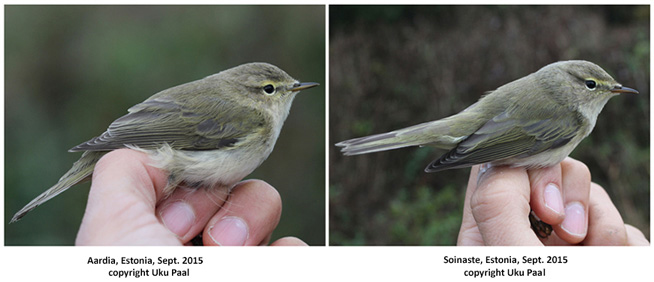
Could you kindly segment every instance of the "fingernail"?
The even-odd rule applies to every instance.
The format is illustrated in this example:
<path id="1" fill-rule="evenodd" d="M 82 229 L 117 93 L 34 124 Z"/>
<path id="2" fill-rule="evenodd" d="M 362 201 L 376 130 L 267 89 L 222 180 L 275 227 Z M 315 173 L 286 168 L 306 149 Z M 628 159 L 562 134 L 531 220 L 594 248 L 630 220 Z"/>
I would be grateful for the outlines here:
<path id="1" fill-rule="evenodd" d="M 479 169 L 479 173 L 482 174 L 486 172 L 491 166 L 490 163 L 484 163 L 480 165 Z"/>
<path id="2" fill-rule="evenodd" d="M 171 231 L 179 237 L 183 237 L 190 229 L 195 219 L 195 215 L 190 205 L 183 201 L 178 201 L 172 203 L 167 206 L 160 212 L 160 216 L 164 225 Z"/>
<path id="3" fill-rule="evenodd" d="M 585 209 L 581 203 L 577 202 L 573 202 L 565 207 L 565 217 L 560 227 L 570 234 L 580 236 L 585 236 L 587 228 L 586 222 Z"/>
<path id="4" fill-rule="evenodd" d="M 491 164 L 489 163 L 484 163 L 479 166 L 479 169 L 477 177 L 477 182 L 479 182 L 484 174 L 491 168 Z"/>
<path id="5" fill-rule="evenodd" d="M 208 233 L 212 240 L 217 244 L 223 246 L 243 246 L 247 239 L 249 234 L 247 225 L 242 219 L 238 217 L 229 216 L 223 218 L 217 223 L 210 227 Z"/>
<path id="6" fill-rule="evenodd" d="M 544 193 L 544 200 L 546 207 L 560 215 L 564 214 L 564 208 L 561 193 L 558 187 L 555 184 L 551 183 L 546 186 Z"/>

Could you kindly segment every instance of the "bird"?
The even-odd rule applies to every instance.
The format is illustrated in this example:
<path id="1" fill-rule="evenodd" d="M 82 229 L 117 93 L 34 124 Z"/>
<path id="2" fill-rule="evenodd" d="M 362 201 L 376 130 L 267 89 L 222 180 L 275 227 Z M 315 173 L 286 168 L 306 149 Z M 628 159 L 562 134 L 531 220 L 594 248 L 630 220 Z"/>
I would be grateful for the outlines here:
<path id="1" fill-rule="evenodd" d="M 604 70 L 594 63 L 582 60 L 572 60 L 552 63 L 531 74 L 508 83 L 484 95 L 476 102 L 457 114 L 438 120 L 427 122 L 388 132 L 343 141 L 336 144 L 344 155 L 359 155 L 413 146 L 430 146 L 448 151 L 433 161 L 425 168 L 425 172 L 436 172 L 450 169 L 463 168 L 478 164 L 505 165 L 513 167 L 540 168 L 556 165 L 568 156 L 581 141 L 590 134 L 601 111 L 610 98 L 622 93 L 638 94 L 637 90 L 623 86 L 617 82 Z"/>
<path id="2" fill-rule="evenodd" d="M 301 83 L 276 66 L 266 63 L 247 63 L 220 72 L 210 76 L 161 91 L 128 109 L 128 113 L 112 122 L 104 133 L 72 148 L 68 152 L 84 152 L 79 160 L 74 163 L 71 169 L 62 176 L 56 184 L 35 198 L 13 216 L 10 223 L 18 221 L 30 211 L 76 184 L 90 180 L 96 163 L 105 154 L 116 149 L 129 148 L 146 153 L 151 160 L 151 166 L 166 170 L 169 174 L 167 185 L 164 189 L 164 195 L 168 196 L 182 183 L 189 187 L 230 187 L 255 170 L 271 153 L 296 95 L 301 90 L 316 87 L 318 83 L 309 82 Z"/>

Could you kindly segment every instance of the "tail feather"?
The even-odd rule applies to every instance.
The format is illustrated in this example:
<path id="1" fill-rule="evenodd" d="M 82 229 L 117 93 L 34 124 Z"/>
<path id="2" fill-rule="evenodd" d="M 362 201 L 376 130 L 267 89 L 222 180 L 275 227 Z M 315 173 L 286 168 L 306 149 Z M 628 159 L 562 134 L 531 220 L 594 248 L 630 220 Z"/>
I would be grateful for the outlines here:
<path id="1" fill-rule="evenodd" d="M 344 155 L 356 155 L 388 150 L 411 146 L 397 140 L 397 132 L 394 131 L 380 134 L 357 138 L 340 142 L 335 145 L 342 148 L 341 150 Z"/>
<path id="2" fill-rule="evenodd" d="M 61 177 L 57 184 L 53 186 L 34 199 L 30 202 L 13 216 L 10 222 L 11 224 L 19 220 L 26 214 L 38 206 L 63 192 L 72 186 L 90 179 L 90 177 L 98 160 L 107 152 L 86 151 L 78 161 L 74 163 L 71 169 Z"/>
<path id="3" fill-rule="evenodd" d="M 452 148 L 458 142 L 466 136 L 450 136 L 450 124 L 448 120 L 444 119 L 420 124 L 402 129 L 389 132 L 347 140 L 336 144 L 336 146 L 341 147 L 341 152 L 345 155 L 354 155 L 370 153 L 395 149 L 412 146 L 421 146 L 428 145 L 446 149 Z"/>

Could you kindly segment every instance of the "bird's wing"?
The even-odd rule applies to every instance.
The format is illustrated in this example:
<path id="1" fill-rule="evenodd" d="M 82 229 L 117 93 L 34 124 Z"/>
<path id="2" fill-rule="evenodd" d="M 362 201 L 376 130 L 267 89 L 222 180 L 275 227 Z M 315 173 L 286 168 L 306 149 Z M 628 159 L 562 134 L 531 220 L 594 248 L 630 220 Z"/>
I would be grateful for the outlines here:
<path id="1" fill-rule="evenodd" d="M 568 143 L 576 136 L 582 124 L 582 117 L 570 112 L 557 114 L 547 113 L 532 113 L 532 117 L 521 120 L 513 117 L 508 112 L 504 112 L 491 119 L 475 132 L 450 151 L 433 162 L 425 170 L 430 172 L 453 168 L 467 167 L 473 165 L 516 157 L 528 157 L 542 152 L 546 150 L 561 147 Z"/>
<path id="2" fill-rule="evenodd" d="M 234 103 L 212 95 L 202 95 L 193 99 L 202 99 L 202 101 L 194 101 L 193 105 L 200 103 L 211 106 L 200 109 L 187 107 L 188 102 L 183 104 L 165 96 L 154 97 L 130 108 L 128 114 L 114 121 L 103 134 L 73 148 L 69 151 L 102 151 L 123 148 L 129 145 L 147 149 L 156 148 L 165 143 L 176 149 L 185 150 L 209 150 L 232 146 L 241 140 L 258 127 L 264 127 L 264 117 L 260 114 L 255 114 L 247 110 L 235 110 Z"/>

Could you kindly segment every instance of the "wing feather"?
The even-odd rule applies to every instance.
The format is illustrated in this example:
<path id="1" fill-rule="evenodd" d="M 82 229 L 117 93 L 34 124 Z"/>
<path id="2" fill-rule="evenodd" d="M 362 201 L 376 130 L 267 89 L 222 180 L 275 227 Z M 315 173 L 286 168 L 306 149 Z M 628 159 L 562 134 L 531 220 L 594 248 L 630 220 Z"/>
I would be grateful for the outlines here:
<path id="1" fill-rule="evenodd" d="M 123 148 L 129 145 L 147 149 L 159 147 L 162 143 L 167 143 L 176 149 L 185 150 L 209 150 L 232 146 L 264 124 L 264 116 L 245 111 L 234 111 L 235 106 L 233 102 L 220 99 L 215 95 L 200 95 L 195 97 L 204 101 L 196 101 L 212 106 L 201 109 L 190 108 L 183 103 L 179 103 L 167 96 L 155 96 L 129 109 L 129 113 L 113 122 L 103 134 L 73 148 L 69 151 L 103 151 Z"/>
<path id="2" fill-rule="evenodd" d="M 582 124 L 580 118 L 573 114 L 568 114 L 558 117 L 555 122 L 552 118 L 534 119 L 525 122 L 512 119 L 510 114 L 504 112 L 490 120 L 474 133 L 440 158 L 432 162 L 425 170 L 431 172 L 454 168 L 461 168 L 483 163 L 517 157 L 519 158 L 531 156 L 542 152 L 546 150 L 560 147 L 571 141 L 579 131 Z"/>

